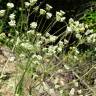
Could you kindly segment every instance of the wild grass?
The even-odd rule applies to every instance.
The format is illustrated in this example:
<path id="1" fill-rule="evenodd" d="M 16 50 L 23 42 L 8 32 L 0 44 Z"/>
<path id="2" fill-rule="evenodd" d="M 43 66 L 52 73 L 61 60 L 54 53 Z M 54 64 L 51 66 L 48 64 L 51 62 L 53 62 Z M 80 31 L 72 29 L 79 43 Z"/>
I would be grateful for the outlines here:
<path id="1" fill-rule="evenodd" d="M 36 0 L 30 0 L 30 2 L 22 2 L 22 6 L 16 10 L 14 8 L 14 4 L 12 3 L 6 4 L 8 9 L 0 10 L 0 39 L 1 45 L 4 45 L 9 47 L 15 55 L 17 64 L 16 65 L 17 71 L 18 69 L 16 78 L 17 82 L 13 93 L 14 93 L 15 96 L 95 96 L 96 94 L 96 62 L 96 57 L 95 59 L 96 53 L 96 47 L 95 49 L 96 43 L 96 34 L 92 29 L 91 27 L 89 30 L 88 24 L 80 23 L 79 21 L 75 21 L 71 18 L 70 17 L 69 23 L 64 26 L 67 26 L 66 30 L 59 36 L 51 35 L 50 36 L 49 32 L 54 25 L 58 22 L 65 22 L 65 15 L 66 13 L 61 10 L 58 12 L 56 12 L 56 16 L 53 16 L 51 12 L 50 11 L 52 7 L 49 5 L 46 6 L 47 8 L 40 10 L 39 6 L 35 6 Z M 0 75 L 1 79 L 4 75 L 5 67 L 8 63 L 10 59 L 7 59 Z M 29 23 L 29 16 L 35 13 L 33 21 Z M 77 40 L 71 43 L 70 42 L 72 35 Z M 46 28 L 44 27 L 46 22 L 51 19 L 51 21 Z M 54 43 L 60 36 L 60 40 L 55 45 Z M 58 30 L 57 29 L 56 33 L 61 31 L 62 28 Z M 42 16 L 41 20 L 39 20 L 39 16 Z M 67 52 L 63 49 L 66 49 L 69 48 Z M 52 45 L 48 45 L 51 41 Z M 42 20 L 45 20 L 43 23 L 42 25 Z M 40 32 L 38 32 L 39 30 L 40 28 Z M 46 16 L 46 20 L 45 19 Z"/>

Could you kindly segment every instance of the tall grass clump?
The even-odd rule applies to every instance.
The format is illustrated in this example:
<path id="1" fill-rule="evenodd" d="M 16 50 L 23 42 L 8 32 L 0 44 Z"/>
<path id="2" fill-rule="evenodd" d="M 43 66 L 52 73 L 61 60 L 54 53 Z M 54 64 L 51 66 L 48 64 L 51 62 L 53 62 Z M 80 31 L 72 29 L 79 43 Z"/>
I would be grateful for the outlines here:
<path id="1" fill-rule="evenodd" d="M 17 78 L 17 83 L 15 87 L 14 95 L 17 96 L 90 96 L 95 96 L 96 94 L 96 90 L 94 86 L 95 86 L 96 80 L 93 74 L 96 68 L 95 64 L 96 42 L 96 33 L 91 28 L 89 29 L 87 24 L 81 23 L 70 18 L 68 24 L 65 21 L 66 17 L 65 16 L 65 12 L 61 10 L 56 12 L 56 15 L 53 15 L 50 10 L 53 8 L 48 4 L 47 3 L 44 9 L 40 9 L 40 5 L 37 6 L 37 0 L 29 0 L 29 2 L 22 2 L 21 6 L 17 7 L 19 8 L 13 8 L 15 7 L 14 3 L 7 2 L 6 5 L 6 9 L 0 9 L 0 44 L 3 45 L 8 46 L 16 56 L 16 60 L 17 62 L 16 67 L 18 70 L 16 80 Z M 57 36 L 54 35 L 59 32 L 60 32 L 62 28 L 58 30 L 52 35 L 49 33 L 51 29 L 58 22 L 65 22 L 66 24 L 64 27 L 66 26 L 66 30 L 61 34 Z M 91 87 L 90 82 L 91 78 L 93 78 L 94 83 Z M 45 24 L 48 19 L 50 22 L 45 28 Z M 32 14 L 32 22 L 30 22 L 29 18 Z M 59 41 L 55 44 L 55 42 L 59 37 Z M 46 20 L 43 22 L 42 24 L 42 20 Z M 3 73 L 3 71 L 1 75 L 2 77 Z M 68 47 L 68 51 L 66 51 L 67 49 Z"/>

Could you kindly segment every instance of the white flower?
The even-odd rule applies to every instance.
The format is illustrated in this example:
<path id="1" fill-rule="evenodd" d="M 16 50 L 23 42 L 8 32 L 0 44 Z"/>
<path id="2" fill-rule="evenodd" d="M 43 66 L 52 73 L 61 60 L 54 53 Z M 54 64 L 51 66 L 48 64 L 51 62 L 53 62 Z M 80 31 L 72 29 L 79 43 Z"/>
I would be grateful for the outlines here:
<path id="1" fill-rule="evenodd" d="M 19 37 L 17 37 L 17 40 L 15 45 L 18 45 L 21 41 Z"/>
<path id="2" fill-rule="evenodd" d="M 13 13 L 9 15 L 9 19 L 12 20 L 16 19 L 15 18 L 15 14 Z"/>
<path id="3" fill-rule="evenodd" d="M 42 60 L 42 56 L 38 55 L 37 54 L 37 58 L 38 60 Z"/>
<path id="4" fill-rule="evenodd" d="M 7 7 L 10 9 L 14 7 L 14 4 L 12 3 L 7 3 Z"/>
<path id="5" fill-rule="evenodd" d="M 62 41 L 58 41 L 60 42 L 58 43 L 60 47 L 63 47 L 63 42 Z"/>
<path id="6" fill-rule="evenodd" d="M 92 34 L 87 37 L 87 41 L 88 43 L 92 43 L 96 42 L 96 33 Z"/>
<path id="7" fill-rule="evenodd" d="M 33 22 L 30 24 L 30 28 L 35 29 L 36 29 L 37 25 L 37 22 Z"/>
<path id="8" fill-rule="evenodd" d="M 36 12 L 39 10 L 39 6 L 35 6 L 33 9 L 35 13 Z"/>
<path id="9" fill-rule="evenodd" d="M 50 35 L 49 41 L 50 40 L 51 41 L 55 41 L 57 37 L 55 36 Z"/>
<path id="10" fill-rule="evenodd" d="M 71 17 L 69 20 L 69 24 L 73 23 L 74 21 Z"/>
<path id="11" fill-rule="evenodd" d="M 31 5 L 30 4 L 29 2 L 24 2 L 26 8 L 27 8 Z"/>
<path id="12" fill-rule="evenodd" d="M 41 33 L 37 33 L 37 36 L 41 37 L 42 34 Z"/>
<path id="13" fill-rule="evenodd" d="M 43 48 L 42 50 L 43 52 L 47 52 L 48 49 L 47 48 Z"/>
<path id="14" fill-rule="evenodd" d="M 13 57 L 9 57 L 9 61 L 12 62 L 16 59 L 15 56 L 11 56 Z"/>
<path id="15" fill-rule="evenodd" d="M 21 46 L 25 48 L 25 49 L 32 50 L 33 48 L 33 46 L 29 43 L 21 43 Z"/>
<path id="16" fill-rule="evenodd" d="M 34 4 L 38 1 L 36 0 L 30 0 L 30 4 L 31 6 L 36 5 Z"/>
<path id="17" fill-rule="evenodd" d="M 77 90 L 78 94 L 81 94 L 82 92 L 82 90 Z"/>
<path id="18" fill-rule="evenodd" d="M 48 4 L 46 4 L 46 11 L 50 11 L 53 7 Z"/>
<path id="19" fill-rule="evenodd" d="M 81 39 L 82 38 L 82 34 L 81 36 L 78 32 L 76 35 L 76 38 Z"/>
<path id="20" fill-rule="evenodd" d="M 61 12 L 56 12 L 56 16 L 58 16 L 62 17 L 63 16 Z"/>
<path id="21" fill-rule="evenodd" d="M 64 44 L 68 44 L 68 40 L 64 39 Z"/>
<path id="22" fill-rule="evenodd" d="M 73 56 L 74 60 L 78 60 L 78 57 L 77 56 Z"/>
<path id="23" fill-rule="evenodd" d="M 19 11 L 23 11 L 23 8 L 19 7 Z"/>
<path id="24" fill-rule="evenodd" d="M 79 21 L 76 21 L 74 22 L 76 26 L 79 26 Z"/>
<path id="25" fill-rule="evenodd" d="M 8 23 L 11 27 L 15 27 L 16 25 L 16 21 L 14 20 L 12 20 L 9 22 Z"/>
<path id="26" fill-rule="evenodd" d="M 60 10 L 60 12 L 56 12 L 56 21 L 58 21 L 63 22 L 65 19 L 64 14 L 66 13 L 64 11 Z"/>
<path id="27" fill-rule="evenodd" d="M 43 9 L 40 9 L 40 15 L 45 15 L 46 13 L 47 12 Z"/>
<path id="28" fill-rule="evenodd" d="M 57 50 L 59 52 L 61 52 L 62 51 L 62 47 L 58 47 Z"/>
<path id="29" fill-rule="evenodd" d="M 26 34 L 35 34 L 35 30 L 30 30 L 26 32 L 28 33 Z"/>
<path id="30" fill-rule="evenodd" d="M 73 87 L 70 91 L 69 95 L 72 96 L 74 96 L 75 92 L 75 89 Z"/>
<path id="31" fill-rule="evenodd" d="M 86 24 L 85 23 L 85 28 L 89 29 L 88 28 L 88 25 Z"/>
<path id="32" fill-rule="evenodd" d="M 79 85 L 77 81 L 75 79 L 73 82 L 75 87 L 78 87 Z"/>
<path id="33" fill-rule="evenodd" d="M 0 10 L 0 17 L 3 17 L 5 14 L 5 10 Z"/>
<path id="34" fill-rule="evenodd" d="M 42 56 L 40 55 L 36 55 L 35 53 L 32 57 L 32 59 L 39 61 L 42 60 Z"/>
<path id="35" fill-rule="evenodd" d="M 71 69 L 70 68 L 68 65 L 64 64 L 65 69 L 67 70 Z"/>
<path id="36" fill-rule="evenodd" d="M 81 96 L 85 96 L 83 95 L 78 95 Z"/>
<path id="37" fill-rule="evenodd" d="M 56 12 L 56 21 L 61 21 L 62 15 L 60 12 Z"/>
<path id="38" fill-rule="evenodd" d="M 67 31 L 68 32 L 72 32 L 73 31 L 72 28 L 67 26 L 66 32 Z"/>
<path id="39" fill-rule="evenodd" d="M 83 28 L 82 26 L 79 30 L 81 31 L 79 32 L 84 32 L 85 30 L 84 26 Z"/>
<path id="40" fill-rule="evenodd" d="M 49 52 L 45 54 L 48 56 L 50 56 L 56 53 L 56 50 L 58 46 L 49 46 L 48 51 Z"/>
<path id="41" fill-rule="evenodd" d="M 62 17 L 60 21 L 61 22 L 65 22 L 63 21 L 67 18 L 63 17 Z"/>
<path id="42" fill-rule="evenodd" d="M 52 17 L 52 13 L 47 12 L 46 14 L 46 18 L 49 19 Z"/>
<path id="43" fill-rule="evenodd" d="M 62 10 L 60 10 L 60 12 L 62 15 L 62 16 L 66 13 Z"/>
<path id="44" fill-rule="evenodd" d="M 26 57 L 25 54 L 22 53 L 18 56 L 21 58 L 25 58 Z"/>
<path id="45" fill-rule="evenodd" d="M 47 31 L 46 36 L 47 37 L 51 36 L 50 35 Z"/>
<path id="46" fill-rule="evenodd" d="M 93 29 L 91 30 L 88 29 L 85 33 L 85 35 L 89 35 L 87 34 L 93 33 Z"/>
<path id="47" fill-rule="evenodd" d="M 33 61 L 34 64 L 38 64 L 39 66 L 40 62 L 38 61 Z"/>
<path id="48" fill-rule="evenodd" d="M 57 96 L 56 95 L 55 91 L 53 90 L 55 89 L 49 89 L 49 93 L 51 96 L 53 95 L 51 94 L 55 94 L 55 95 L 52 96 Z"/>

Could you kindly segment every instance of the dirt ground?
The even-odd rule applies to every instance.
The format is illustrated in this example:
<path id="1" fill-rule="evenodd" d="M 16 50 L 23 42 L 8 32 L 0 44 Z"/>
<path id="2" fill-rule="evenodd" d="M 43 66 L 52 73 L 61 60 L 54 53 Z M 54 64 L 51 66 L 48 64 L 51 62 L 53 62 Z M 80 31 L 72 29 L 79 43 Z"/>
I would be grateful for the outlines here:
<path id="1" fill-rule="evenodd" d="M 11 53 L 10 49 L 4 46 L 2 47 L 0 47 L 0 96 L 14 96 L 14 94 L 16 83 L 16 60 L 14 59 L 16 59 L 12 52 Z"/>

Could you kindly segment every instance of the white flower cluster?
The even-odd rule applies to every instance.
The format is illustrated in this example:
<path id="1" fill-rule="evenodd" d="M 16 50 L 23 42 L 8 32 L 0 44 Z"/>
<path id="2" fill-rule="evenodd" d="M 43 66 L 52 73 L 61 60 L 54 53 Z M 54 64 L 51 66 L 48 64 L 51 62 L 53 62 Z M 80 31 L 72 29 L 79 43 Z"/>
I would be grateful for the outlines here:
<path id="1" fill-rule="evenodd" d="M 65 30 L 69 33 L 70 32 L 74 32 L 78 33 L 83 32 L 85 31 L 85 27 L 84 23 L 79 23 L 79 21 L 74 21 L 71 17 L 69 20 L 69 26 L 67 26 L 67 30 Z"/>
<path id="2" fill-rule="evenodd" d="M 36 35 L 36 37 L 35 41 L 32 42 L 36 42 L 34 44 L 28 43 L 21 43 L 21 46 L 28 50 L 32 51 L 33 52 L 39 52 L 40 50 L 45 54 L 47 55 L 45 56 L 51 56 L 58 53 L 61 53 L 64 46 L 63 42 L 61 41 L 56 45 L 52 46 L 54 45 L 51 45 L 47 47 L 46 48 L 46 44 L 51 43 L 49 42 L 53 42 L 58 38 L 55 36 L 51 35 L 48 33 L 46 33 L 43 37 L 41 33 L 35 32 L 36 31 L 32 29 L 32 30 L 27 31 L 27 33 L 29 37 L 30 38 L 34 38 Z M 34 28 L 34 27 L 35 26 L 31 27 Z M 36 29 L 36 26 L 35 27 Z"/>
<path id="3" fill-rule="evenodd" d="M 87 37 L 87 42 L 90 43 L 96 43 L 96 33 L 94 33 L 90 35 Z"/>
<path id="4" fill-rule="evenodd" d="M 46 4 L 46 18 L 49 19 L 52 17 L 52 13 L 49 11 L 54 7 L 50 6 L 52 5 Z"/>
<path id="5" fill-rule="evenodd" d="M 36 4 L 37 0 L 30 0 L 30 5 L 33 6 Z"/>
<path id="6" fill-rule="evenodd" d="M 13 13 L 9 15 L 9 19 L 12 20 L 16 19 L 15 18 L 15 14 Z"/>
<path id="7" fill-rule="evenodd" d="M 24 2 L 25 8 L 29 8 L 30 6 L 34 6 L 36 4 L 37 0 L 29 0 L 29 2 Z M 37 7 L 38 10 L 38 6 L 37 6 L 34 8 L 32 9 L 36 10 Z"/>
<path id="8" fill-rule="evenodd" d="M 14 4 L 12 3 L 7 3 L 7 7 L 10 9 L 14 8 Z"/>
<path id="9" fill-rule="evenodd" d="M 5 10 L 0 10 L 0 17 L 3 17 L 5 14 Z"/>
<path id="10" fill-rule="evenodd" d="M 62 50 L 64 47 L 64 43 L 61 41 L 60 40 L 58 44 L 57 51 L 58 53 L 62 52 Z"/>
<path id="11" fill-rule="evenodd" d="M 15 27 L 16 25 L 16 21 L 14 20 L 12 20 L 9 22 L 8 23 L 11 27 Z"/>
<path id="12" fill-rule="evenodd" d="M 72 47 L 69 49 L 71 49 L 74 54 L 74 55 L 78 55 L 80 53 L 78 49 L 76 47 Z"/>
<path id="13" fill-rule="evenodd" d="M 56 12 L 56 21 L 62 22 L 67 18 L 64 17 L 65 13 L 64 11 L 60 10 L 60 12 Z"/>
<path id="14" fill-rule="evenodd" d="M 40 55 L 36 55 L 35 53 L 32 57 L 32 59 L 40 61 L 38 60 L 42 60 L 42 56 Z"/>
<path id="15" fill-rule="evenodd" d="M 10 21 L 8 23 L 11 27 L 15 27 L 16 26 L 15 15 L 14 13 L 10 14 L 9 17 Z"/>
<path id="16" fill-rule="evenodd" d="M 40 15 L 45 15 L 46 13 L 47 12 L 43 9 L 40 9 Z"/>
<path id="17" fill-rule="evenodd" d="M 46 38 L 46 42 L 48 43 L 49 42 L 54 42 L 57 38 L 57 36 L 49 35 L 51 34 L 47 33 L 45 34 Z"/>
<path id="18" fill-rule="evenodd" d="M 50 11 L 53 7 L 51 5 L 47 4 L 46 5 L 46 11 Z"/>
<path id="19" fill-rule="evenodd" d="M 52 13 L 50 11 L 53 7 L 51 5 L 47 4 L 46 5 L 45 11 L 44 9 L 40 9 L 40 13 L 39 11 L 40 15 L 46 15 L 46 18 L 49 19 L 52 17 Z"/>
<path id="20" fill-rule="evenodd" d="M 46 14 L 46 18 L 49 19 L 52 17 L 52 13 L 48 12 Z"/>
<path id="21" fill-rule="evenodd" d="M 64 46 L 62 41 L 58 41 L 60 42 L 56 45 L 55 46 L 51 45 L 47 48 L 46 47 L 41 50 L 47 55 L 45 56 L 51 56 L 57 53 L 59 53 L 63 51 L 61 50 L 65 47 Z"/>
<path id="22" fill-rule="evenodd" d="M 25 42 L 20 44 L 22 45 L 21 46 L 26 49 L 28 50 L 32 50 L 33 48 L 32 44 Z"/>
<path id="23" fill-rule="evenodd" d="M 93 29 L 89 30 L 89 28 L 85 33 L 86 36 L 93 33 Z"/>
<path id="24" fill-rule="evenodd" d="M 37 25 L 37 22 L 33 22 L 30 24 L 30 28 L 35 29 L 36 29 Z"/>
<path id="25" fill-rule="evenodd" d="M 27 34 L 32 35 L 36 34 L 35 33 L 35 30 L 29 30 L 28 29 Z"/>
<path id="26" fill-rule="evenodd" d="M 54 46 L 52 45 L 48 47 L 48 53 L 46 55 L 50 56 L 55 54 L 56 52 L 57 46 Z"/>
<path id="27" fill-rule="evenodd" d="M 27 8 L 31 5 L 30 4 L 29 2 L 24 2 L 26 8 Z"/>

